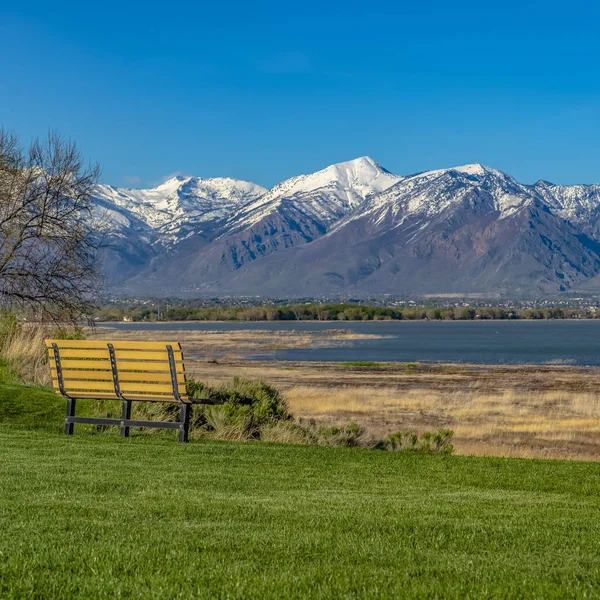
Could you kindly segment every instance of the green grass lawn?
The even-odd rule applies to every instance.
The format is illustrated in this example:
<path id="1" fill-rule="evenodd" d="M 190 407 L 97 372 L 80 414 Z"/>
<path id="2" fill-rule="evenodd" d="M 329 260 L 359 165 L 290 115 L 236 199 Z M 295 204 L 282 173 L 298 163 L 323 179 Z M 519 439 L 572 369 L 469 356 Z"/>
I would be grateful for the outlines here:
<path id="1" fill-rule="evenodd" d="M 600 464 L 587 463 L 416 455 L 374 451 L 250 443 L 198 442 L 181 446 L 169 437 L 135 437 L 128 439 L 82 432 L 69 439 L 61 434 L 0 424 L 0 598 L 320 598 L 324 597 L 505 598 L 600 597 Z"/>

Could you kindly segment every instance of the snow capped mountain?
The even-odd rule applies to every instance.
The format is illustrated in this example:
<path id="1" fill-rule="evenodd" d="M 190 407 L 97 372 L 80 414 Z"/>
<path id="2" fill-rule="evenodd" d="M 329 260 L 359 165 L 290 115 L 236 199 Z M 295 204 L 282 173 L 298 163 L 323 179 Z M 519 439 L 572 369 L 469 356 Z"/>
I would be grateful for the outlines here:
<path id="1" fill-rule="evenodd" d="M 161 236 L 161 241 L 167 246 L 196 233 L 213 230 L 242 205 L 264 194 L 267 190 L 254 183 L 227 178 L 205 178 L 176 176 L 152 189 L 133 189 L 117 188 L 105 185 L 99 185 L 97 191 L 97 199 L 106 208 L 112 207 L 113 212 L 122 215 L 128 213 Z"/>
<path id="2" fill-rule="evenodd" d="M 269 190 L 252 183 L 223 178 L 175 177 L 148 191 L 99 186 L 96 198 L 97 212 L 103 214 L 112 246 L 105 261 L 109 279 L 139 293 L 217 293 L 287 295 L 323 294 L 344 290 L 354 293 L 466 292 L 549 293 L 574 288 L 600 275 L 600 185 L 561 186 L 542 181 L 532 185 L 522 184 L 506 173 L 475 163 L 403 176 L 392 175 L 367 156 L 286 180 Z"/>
<path id="3" fill-rule="evenodd" d="M 326 227 L 354 209 L 366 199 L 387 189 L 399 181 L 403 179 L 388 172 L 368 157 L 361 157 L 357 159 L 332 165 L 313 174 L 296 176 L 277 185 L 255 201 L 245 206 L 235 218 L 234 230 L 255 224 L 267 215 L 286 205 L 292 205 L 299 211 L 322 226 Z"/>
<path id="4" fill-rule="evenodd" d="M 533 187 L 553 212 L 574 223 L 590 225 L 595 225 L 600 207 L 600 184 L 586 185 L 557 185 L 544 181 L 538 181 Z"/>
<path id="5" fill-rule="evenodd" d="M 507 218 L 531 202 L 533 197 L 527 186 L 520 184 L 510 176 L 502 172 L 475 163 L 461 166 L 424 172 L 403 178 L 397 184 L 383 192 L 367 199 L 363 206 L 349 217 L 349 220 L 369 218 L 374 227 L 392 222 L 395 227 L 400 227 L 408 220 L 416 218 L 423 220 L 422 226 L 426 226 L 438 216 L 443 215 L 466 204 L 475 210 L 475 205 L 483 203 L 489 212 L 498 212 L 498 218 Z M 333 229 L 344 226 L 345 221 L 340 221 Z"/>
<path id="6" fill-rule="evenodd" d="M 199 252 L 190 253 L 188 246 L 181 245 L 181 250 L 185 255 L 184 273 L 178 275 L 176 280 L 199 280 L 204 285 L 210 285 L 251 263 L 275 252 L 309 243 L 322 236 L 330 226 L 369 198 L 403 179 L 386 171 L 369 158 L 363 157 L 358 159 L 333 165 L 316 173 L 292 178 L 277 185 L 260 197 L 241 206 L 223 225 L 218 235 Z"/>
<path id="7" fill-rule="evenodd" d="M 533 186 L 523 185 L 504 173 L 475 164 L 417 174 L 403 179 L 385 191 L 367 199 L 346 217 L 337 222 L 326 235 L 304 246 L 283 250 L 249 264 L 229 279 L 222 277 L 215 288 L 234 293 L 260 288 L 265 295 L 305 295 L 345 293 L 395 294 L 420 293 L 484 293 L 537 294 L 554 293 L 578 286 L 600 273 L 600 245 L 584 232 L 552 210 Z"/>

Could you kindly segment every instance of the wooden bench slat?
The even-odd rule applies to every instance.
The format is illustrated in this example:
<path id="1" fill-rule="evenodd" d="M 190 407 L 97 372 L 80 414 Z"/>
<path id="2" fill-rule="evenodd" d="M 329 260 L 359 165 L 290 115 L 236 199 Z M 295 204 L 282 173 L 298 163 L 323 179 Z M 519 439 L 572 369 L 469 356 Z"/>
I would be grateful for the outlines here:
<path id="1" fill-rule="evenodd" d="M 159 371 L 170 372 L 168 361 L 160 362 L 133 362 L 121 361 L 117 360 L 117 368 L 119 373 L 130 371 Z M 177 373 L 185 373 L 184 362 L 175 362 L 175 369 Z"/>
<path id="2" fill-rule="evenodd" d="M 63 369 L 75 369 L 79 370 L 84 369 L 91 371 L 89 373 L 111 371 L 110 360 L 99 360 L 61 359 L 61 365 Z M 130 371 L 170 372 L 169 366 L 168 362 L 129 362 L 121 361 L 117 363 L 119 373 Z M 175 362 L 176 373 L 185 373 L 184 364 L 181 362 Z"/>
<path id="3" fill-rule="evenodd" d="M 168 361 L 168 354 L 165 350 L 161 351 L 155 351 L 115 350 L 115 357 L 117 361 L 122 360 Z M 88 359 L 109 359 L 109 349 L 94 349 L 90 350 L 84 349 L 65 349 L 59 348 L 61 360 L 64 358 L 76 358 L 81 360 Z M 181 351 L 174 351 L 173 354 L 175 362 L 183 362 L 183 355 Z M 52 347 L 48 351 L 50 359 L 54 356 Z"/>
<path id="4" fill-rule="evenodd" d="M 120 382 L 120 388 L 123 393 L 130 392 L 148 392 L 154 394 L 171 394 L 171 398 L 173 393 L 171 384 L 157 383 Z M 76 390 L 97 391 L 114 391 L 114 386 L 112 381 L 96 381 L 74 380 L 64 381 L 64 387 L 66 392 L 75 395 Z M 186 388 L 185 384 L 178 384 L 178 389 L 180 394 L 186 394 Z M 58 388 L 58 380 L 54 378 L 53 382 L 54 388 Z"/>
<path id="5" fill-rule="evenodd" d="M 61 367 L 64 369 L 85 369 L 93 371 L 111 371 L 110 360 L 90 360 L 68 359 L 61 359 Z M 50 365 L 54 365 L 53 357 L 51 357 Z"/>
<path id="6" fill-rule="evenodd" d="M 53 343 L 56 343 L 60 349 L 66 348 L 75 349 L 105 349 L 110 342 L 116 350 L 165 350 L 167 345 L 170 345 L 174 351 L 182 350 L 179 342 L 162 341 L 158 342 L 134 341 L 106 340 L 50 340 L 45 340 L 47 348 L 51 348 Z"/>
<path id="7" fill-rule="evenodd" d="M 171 377 L 170 373 L 127 372 L 120 371 L 119 374 L 119 381 L 158 382 L 171 382 Z M 112 372 L 108 371 L 94 371 L 63 369 L 62 373 L 64 380 L 75 380 L 79 379 L 88 380 L 97 380 L 112 381 Z M 178 383 L 185 383 L 185 375 L 182 373 L 177 373 L 177 379 Z M 55 369 L 51 369 L 51 374 L 54 379 L 58 377 Z"/>
<path id="8" fill-rule="evenodd" d="M 127 399 L 135 401 L 160 402 L 167 402 L 173 404 L 173 396 L 163 395 L 164 396 L 155 395 L 128 393 L 127 395 Z M 95 393 L 80 392 L 72 395 L 78 399 L 86 399 L 109 400 L 120 401 L 115 395 L 103 392 Z M 187 402 L 192 402 L 186 397 L 182 397 L 182 401 Z M 60 395 L 59 391 L 55 392 Z"/>
<path id="9" fill-rule="evenodd" d="M 161 352 L 157 351 L 137 351 L 115 350 L 115 356 L 117 361 L 124 360 L 143 360 L 148 361 L 157 360 L 168 362 L 168 354 L 165 350 Z M 183 361 L 183 353 L 180 351 L 174 351 L 173 354 L 175 362 L 179 362 Z"/>

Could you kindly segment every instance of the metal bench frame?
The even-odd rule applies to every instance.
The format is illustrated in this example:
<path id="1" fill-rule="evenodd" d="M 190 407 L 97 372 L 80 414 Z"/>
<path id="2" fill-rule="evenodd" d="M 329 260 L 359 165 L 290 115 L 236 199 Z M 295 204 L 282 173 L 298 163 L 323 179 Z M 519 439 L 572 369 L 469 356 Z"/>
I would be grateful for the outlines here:
<path id="1" fill-rule="evenodd" d="M 131 419 L 132 401 L 144 401 L 127 399 L 121 392 L 114 346 L 110 343 L 107 344 L 109 353 L 115 396 L 122 401 L 121 419 L 108 418 L 76 417 L 76 399 L 66 392 L 63 378 L 61 362 L 60 351 L 56 343 L 52 343 L 53 356 L 60 394 L 67 399 L 67 405 L 65 421 L 65 433 L 73 436 L 75 423 L 115 426 L 119 426 L 121 437 L 129 437 L 131 427 L 142 427 L 168 429 L 177 429 L 179 433 L 179 442 L 184 443 L 188 442 L 192 401 L 182 401 L 179 392 L 173 349 L 171 345 L 166 345 L 168 355 L 174 402 L 179 402 L 181 409 L 181 417 L 179 421 L 172 422 L 158 421 L 146 421 Z"/>

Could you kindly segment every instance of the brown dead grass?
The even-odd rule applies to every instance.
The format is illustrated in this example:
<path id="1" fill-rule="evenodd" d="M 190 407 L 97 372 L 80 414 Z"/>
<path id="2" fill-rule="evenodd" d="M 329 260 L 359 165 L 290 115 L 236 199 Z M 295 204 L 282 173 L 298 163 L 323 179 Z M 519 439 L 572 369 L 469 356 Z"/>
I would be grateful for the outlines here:
<path id="1" fill-rule="evenodd" d="M 298 417 L 313 418 L 336 424 L 358 422 L 375 436 L 384 436 L 400 429 L 410 429 L 421 432 L 443 427 L 451 428 L 455 433 L 453 441 L 457 453 L 464 454 L 597 460 L 600 456 L 600 369 L 564 366 L 423 365 L 418 372 L 407 372 L 405 365 L 391 363 L 378 368 L 345 368 L 335 363 L 261 362 L 237 360 L 212 363 L 193 361 L 189 366 L 193 375 L 217 384 L 234 375 L 267 380 L 285 391 L 292 411 Z"/>
<path id="2" fill-rule="evenodd" d="M 493 393 L 482 393 L 475 391 L 440 392 L 435 390 L 419 389 L 408 390 L 356 388 L 329 390 L 317 387 L 298 386 L 288 391 L 287 395 L 292 412 L 297 415 L 334 421 L 356 421 L 377 435 L 382 436 L 399 429 L 429 430 L 439 427 L 452 428 L 455 434 L 454 441 L 457 453 L 466 454 L 536 457 L 597 459 L 600 454 L 600 393 L 578 393 L 559 391 L 523 391 L 509 390 Z"/>
<path id="3" fill-rule="evenodd" d="M 35 324 L 15 328 L 6 338 L 0 346 L 0 357 L 10 365 L 11 369 L 15 371 L 25 383 L 36 385 L 44 385 L 50 382 L 46 348 L 43 341 L 50 335 L 50 331 L 46 326 Z"/>
<path id="4" fill-rule="evenodd" d="M 87 333 L 88 338 L 106 338 L 124 340 L 148 340 L 150 334 L 153 340 L 177 339 L 184 346 L 187 357 L 209 360 L 224 358 L 232 359 L 245 357 L 251 355 L 269 355 L 278 350 L 297 348 L 339 347 L 359 339 L 375 339 L 383 336 L 367 334 L 360 334 L 344 329 L 331 329 L 319 331 L 272 331 L 259 329 L 232 331 L 208 330 L 204 331 L 166 330 L 124 330 L 103 326 Z"/>

